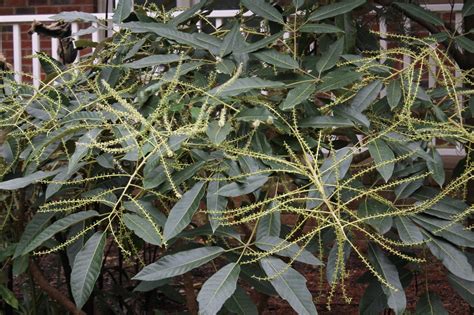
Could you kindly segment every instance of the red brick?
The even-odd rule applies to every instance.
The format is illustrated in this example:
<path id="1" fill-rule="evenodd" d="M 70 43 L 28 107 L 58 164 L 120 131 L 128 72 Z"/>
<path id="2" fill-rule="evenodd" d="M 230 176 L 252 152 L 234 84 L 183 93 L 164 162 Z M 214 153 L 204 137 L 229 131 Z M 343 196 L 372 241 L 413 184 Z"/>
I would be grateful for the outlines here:
<path id="1" fill-rule="evenodd" d="M 4 0 L 4 6 L 7 7 L 24 7 L 28 5 L 27 0 Z"/>
<path id="2" fill-rule="evenodd" d="M 14 14 L 14 9 L 12 8 L 0 7 L 0 15 L 10 15 Z"/>

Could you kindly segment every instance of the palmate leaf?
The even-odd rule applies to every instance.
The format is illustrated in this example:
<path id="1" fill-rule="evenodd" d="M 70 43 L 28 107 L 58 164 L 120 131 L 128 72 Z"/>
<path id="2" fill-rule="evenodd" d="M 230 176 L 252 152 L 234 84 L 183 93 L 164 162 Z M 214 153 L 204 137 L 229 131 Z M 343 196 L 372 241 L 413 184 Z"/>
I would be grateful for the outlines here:
<path id="1" fill-rule="evenodd" d="M 367 0 L 355 0 L 353 1 L 347 0 L 338 2 L 322 6 L 314 11 L 310 16 L 308 20 L 311 21 L 317 21 L 329 18 L 343 14 L 347 13 L 364 4 Z"/>
<path id="2" fill-rule="evenodd" d="M 75 258 L 71 273 L 71 289 L 74 300 L 78 308 L 81 309 L 88 299 L 94 287 L 96 281 L 100 273 L 101 268 L 106 237 L 105 238 L 105 233 L 97 232 L 89 238 L 82 249 L 77 254 Z"/>
<path id="3" fill-rule="evenodd" d="M 316 308 L 313 302 L 311 294 L 307 288 L 306 284 L 306 280 L 302 275 L 292 268 L 288 268 L 286 263 L 285 263 L 279 259 L 270 257 L 271 258 L 263 258 L 260 262 L 263 269 L 269 278 L 271 283 L 280 296 L 287 301 L 294 310 L 299 314 L 317 314 Z"/>
<path id="4" fill-rule="evenodd" d="M 214 246 L 205 247 L 189 250 L 166 256 L 161 258 L 155 263 L 145 266 L 138 274 L 133 277 L 134 280 L 153 281 L 174 277 L 183 274 L 208 262 L 219 256 L 220 254 L 224 252 L 224 249 Z"/>
<path id="5" fill-rule="evenodd" d="M 175 204 L 171 210 L 167 220 L 165 224 L 163 233 L 164 241 L 167 241 L 181 232 L 185 228 L 186 228 L 191 221 L 192 217 L 197 210 L 199 206 L 201 200 L 204 194 L 205 188 L 205 182 L 198 182 L 188 191 L 184 193 L 180 200 Z"/>
<path id="6" fill-rule="evenodd" d="M 406 298 L 404 290 L 402 286 L 398 272 L 396 268 L 392 263 L 384 254 L 381 249 L 369 243 L 368 251 L 370 259 L 374 266 L 376 270 L 395 290 L 383 284 L 382 283 L 382 288 L 388 300 L 387 301 L 388 306 L 394 310 L 396 314 L 402 314 L 406 307 Z"/>
<path id="7" fill-rule="evenodd" d="M 278 22 L 276 23 L 284 24 L 283 18 L 279 11 L 267 2 L 264 0 L 241 0 L 241 4 L 256 14 L 271 21 Z"/>
<path id="8" fill-rule="evenodd" d="M 99 215 L 96 211 L 90 210 L 88 211 L 84 211 L 72 214 L 58 220 L 49 226 L 36 236 L 28 245 L 22 252 L 23 255 L 30 252 L 35 249 L 47 240 L 49 239 L 57 233 L 64 230 L 73 225 L 77 223 Z"/>
<path id="9" fill-rule="evenodd" d="M 199 314 L 208 315 L 214 315 L 221 309 L 224 304 L 235 292 L 240 271 L 240 266 L 236 263 L 230 263 L 219 270 L 207 280 L 204 283 L 197 297 L 197 301 L 199 302 Z"/>
<path id="10" fill-rule="evenodd" d="M 395 164 L 394 162 L 386 163 L 387 161 L 394 160 L 395 156 L 393 152 L 389 146 L 380 138 L 372 141 L 368 144 L 368 149 L 371 156 L 374 160 L 377 170 L 385 181 L 388 182 L 391 177 L 393 173 Z"/>

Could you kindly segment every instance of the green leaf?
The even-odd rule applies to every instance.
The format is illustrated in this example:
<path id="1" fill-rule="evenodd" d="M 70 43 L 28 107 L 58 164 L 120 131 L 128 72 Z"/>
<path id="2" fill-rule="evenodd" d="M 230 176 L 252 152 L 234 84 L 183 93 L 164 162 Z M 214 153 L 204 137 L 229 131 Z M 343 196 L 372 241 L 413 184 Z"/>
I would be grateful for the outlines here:
<path id="1" fill-rule="evenodd" d="M 266 50 L 253 53 L 254 56 L 260 60 L 267 63 L 283 69 L 295 69 L 299 68 L 298 61 L 294 59 L 288 54 L 281 53 L 273 49 Z"/>
<path id="2" fill-rule="evenodd" d="M 432 177 L 441 188 L 445 181 L 445 176 L 444 163 L 442 158 L 435 148 L 431 148 L 430 153 L 431 157 L 432 155 L 433 161 L 427 161 L 426 163 L 429 171 L 432 172 Z"/>
<path id="3" fill-rule="evenodd" d="M 395 164 L 394 162 L 388 163 L 381 165 L 382 163 L 393 160 L 395 159 L 395 155 L 388 145 L 381 139 L 379 138 L 373 141 L 368 144 L 368 149 L 371 156 L 374 160 L 375 164 L 377 170 L 385 181 L 388 182 L 391 177 L 393 173 Z"/>
<path id="4" fill-rule="evenodd" d="M 361 79 L 361 74 L 357 72 L 353 71 L 341 70 L 336 70 L 329 73 L 322 78 L 322 83 L 320 83 L 317 89 L 318 92 L 324 92 L 336 90 L 344 87 Z"/>
<path id="5" fill-rule="evenodd" d="M 239 39 L 240 39 L 239 35 L 240 31 L 240 24 L 235 22 L 232 28 L 226 35 L 223 40 L 222 45 L 221 45 L 219 54 L 221 58 L 222 57 L 225 56 L 232 52 L 234 49 L 240 45 Z"/>
<path id="6" fill-rule="evenodd" d="M 343 14 L 347 13 L 364 4 L 367 0 L 359 0 L 349 1 L 345 0 L 347 1 L 343 1 L 325 5 L 315 10 L 310 16 L 308 20 L 311 21 L 317 21 L 329 18 Z"/>
<path id="7" fill-rule="evenodd" d="M 51 219 L 54 217 L 55 213 L 53 212 L 49 212 L 45 213 L 36 213 L 33 217 L 28 223 L 21 236 L 20 240 L 16 246 L 15 251 L 13 258 L 14 259 L 22 255 L 25 249 L 37 235 L 45 229 Z"/>
<path id="8" fill-rule="evenodd" d="M 297 261 L 316 266 L 319 265 L 323 265 L 321 261 L 308 251 L 304 249 L 302 250 L 297 244 L 291 243 L 285 240 L 275 236 L 263 236 L 255 241 L 255 245 L 260 249 L 266 252 L 271 252 L 281 256 L 293 258 Z"/>
<path id="9" fill-rule="evenodd" d="M 236 263 L 230 263 L 218 271 L 207 280 L 203 285 L 197 297 L 197 301 L 199 302 L 199 314 L 208 315 L 214 315 L 221 309 L 224 304 L 235 292 L 240 271 L 240 266 Z"/>
<path id="10" fill-rule="evenodd" d="M 174 205 L 170 212 L 167 220 L 164 227 L 163 236 L 165 241 L 167 241 L 181 232 L 185 228 L 187 227 L 198 208 L 205 191 L 205 182 L 198 182 L 188 191 L 184 193 L 180 200 Z"/>
<path id="11" fill-rule="evenodd" d="M 139 237 L 146 242 L 154 245 L 161 246 L 162 242 L 161 243 L 161 238 L 157 231 L 157 226 L 153 224 L 146 219 L 138 215 L 127 213 L 123 215 L 122 219 L 125 225 L 131 230 Z"/>
<path id="12" fill-rule="evenodd" d="M 344 118 L 333 116 L 313 116 L 315 117 L 306 118 L 301 121 L 299 127 L 301 128 L 305 128 L 309 127 L 314 128 L 338 128 L 351 127 L 355 125 L 351 120 Z"/>
<path id="13" fill-rule="evenodd" d="M 463 17 L 467 17 L 474 14 L 474 1 L 464 1 L 464 4 L 462 9 L 462 13 Z"/>
<path id="14" fill-rule="evenodd" d="M 372 217 L 380 214 L 384 214 L 390 212 L 391 208 L 388 206 L 372 198 L 368 198 L 361 202 L 358 208 L 358 213 L 361 218 Z M 383 216 L 385 217 L 371 218 L 366 219 L 363 221 L 370 225 L 381 234 L 385 234 L 391 229 L 392 225 L 392 216 Z"/>
<path id="15" fill-rule="evenodd" d="M 470 53 L 474 53 L 474 41 L 465 36 L 459 36 L 455 38 L 455 42 L 462 48 L 466 50 Z"/>
<path id="16" fill-rule="evenodd" d="M 231 124 L 228 120 L 223 126 L 220 126 L 220 122 L 218 121 L 213 121 L 208 124 L 208 125 L 206 133 L 209 138 L 211 142 L 217 145 L 221 144 L 223 142 L 233 129 Z"/>
<path id="17" fill-rule="evenodd" d="M 368 249 L 369 257 L 376 270 L 389 284 L 393 286 L 397 290 L 394 290 L 383 284 L 382 283 L 382 288 L 388 300 L 387 301 L 388 306 L 395 311 L 396 314 L 402 314 L 406 308 L 406 298 L 404 290 L 400 281 L 399 275 L 397 270 L 390 260 L 386 257 L 381 249 L 371 244 L 370 243 Z"/>
<path id="18" fill-rule="evenodd" d="M 97 17 L 92 14 L 83 12 L 73 11 L 69 11 L 71 12 L 62 12 L 58 14 L 51 16 L 50 18 L 57 21 L 62 20 L 66 22 L 75 22 L 79 21 L 90 22 L 98 22 L 98 21 Z"/>
<path id="19" fill-rule="evenodd" d="M 256 239 L 260 239 L 267 236 L 271 236 L 280 237 L 281 227 L 280 210 L 272 210 L 272 211 L 259 219 L 256 232 Z M 276 201 L 272 201 L 268 207 L 268 209 L 274 209 L 277 205 Z"/>
<path id="20" fill-rule="evenodd" d="M 344 49 L 344 37 L 342 37 L 329 46 L 327 50 L 323 52 L 320 58 L 316 64 L 316 70 L 321 73 L 334 67 L 342 54 Z"/>
<path id="21" fill-rule="evenodd" d="M 288 95 L 280 106 L 279 105 L 280 109 L 285 110 L 293 109 L 293 108 L 309 98 L 313 94 L 316 89 L 315 83 L 308 82 L 310 83 L 304 83 L 299 85 L 295 88 L 289 91 Z"/>
<path id="22" fill-rule="evenodd" d="M 467 229 L 461 224 L 452 221 L 442 220 L 428 216 L 419 214 L 412 217 L 413 221 L 434 235 L 445 239 L 456 245 L 467 247 L 474 247 L 474 232 Z"/>
<path id="23" fill-rule="evenodd" d="M 421 243 L 424 239 L 424 238 L 419 227 L 413 223 L 411 219 L 403 216 L 399 216 L 394 218 L 395 225 L 397 229 L 399 236 L 403 243 L 408 244 Z"/>
<path id="24" fill-rule="evenodd" d="M 419 300 L 416 306 L 416 315 L 448 315 L 448 313 L 443 306 L 443 304 L 438 295 L 432 292 L 426 291 Z"/>
<path id="25" fill-rule="evenodd" d="M 306 0 L 293 0 L 292 2 L 294 7 L 296 8 L 294 9 L 297 9 L 304 5 L 305 1 Z"/>
<path id="26" fill-rule="evenodd" d="M 448 280 L 451 285 L 460 296 L 472 307 L 474 307 L 474 281 L 468 281 L 459 277 L 456 276 L 450 273 L 448 273 L 447 278 L 448 276 Z"/>
<path id="27" fill-rule="evenodd" d="M 59 173 L 62 169 L 58 169 L 54 171 L 39 171 L 26 176 L 5 181 L 0 183 L 0 190 L 13 190 L 20 189 L 44 179 L 55 175 Z"/>
<path id="28" fill-rule="evenodd" d="M 267 121 L 272 118 L 272 121 L 274 117 L 272 114 L 267 108 L 261 107 L 255 107 L 251 108 L 246 108 L 242 110 L 235 116 L 236 120 L 248 122 L 252 122 L 257 120 L 262 121 Z"/>
<path id="29" fill-rule="evenodd" d="M 366 289 L 359 303 L 359 314 L 364 315 L 377 315 L 381 313 L 388 307 L 385 295 L 380 283 L 376 280 L 372 280 Z"/>
<path id="30" fill-rule="evenodd" d="M 268 180 L 268 176 L 264 175 L 254 175 L 256 176 L 251 176 L 246 179 L 244 183 L 239 183 L 235 182 L 225 185 L 219 189 L 218 194 L 222 196 L 231 197 L 235 197 L 245 195 L 250 193 L 256 190 L 264 185 Z"/>
<path id="31" fill-rule="evenodd" d="M 70 158 L 68 166 L 68 174 L 72 174 L 74 169 L 76 169 L 79 162 L 87 153 L 90 149 L 90 144 L 95 141 L 95 140 L 102 131 L 102 130 L 98 128 L 93 128 L 95 129 L 90 130 L 78 139 L 76 143 L 75 151 Z"/>
<path id="32" fill-rule="evenodd" d="M 148 292 L 160 287 L 167 285 L 170 282 L 169 279 L 162 279 L 164 280 L 150 281 L 142 281 L 134 288 L 133 292 Z"/>
<path id="33" fill-rule="evenodd" d="M 205 161 L 200 161 L 190 165 L 183 169 L 177 172 L 173 173 L 172 178 L 172 180 L 175 186 L 179 186 L 180 185 L 188 179 L 192 177 L 195 173 L 201 169 L 201 168 L 205 163 Z M 168 179 L 161 187 L 160 185 L 159 191 L 162 193 L 169 191 L 172 187 Z"/>
<path id="34" fill-rule="evenodd" d="M 219 247 L 211 246 L 209 247 L 205 247 L 189 250 L 166 256 L 161 258 L 155 263 L 145 266 L 138 274 L 133 277 L 133 280 L 154 281 L 170 278 L 183 274 L 212 260 L 220 255 L 225 250 Z"/>
<path id="35" fill-rule="evenodd" d="M 16 300 L 15 294 L 2 284 L 0 284 L 0 294 L 1 300 L 15 309 L 18 309 L 19 304 L 17 298 Z"/>
<path id="36" fill-rule="evenodd" d="M 254 77 L 250 78 L 241 78 L 236 80 L 232 83 L 228 85 L 219 86 L 209 91 L 208 93 L 215 96 L 219 95 L 220 96 L 235 96 L 249 91 L 255 89 L 275 88 L 284 86 L 283 82 L 270 81 L 261 79 L 259 78 Z"/>
<path id="37" fill-rule="evenodd" d="M 257 15 L 272 21 L 282 24 L 285 24 L 282 16 L 278 10 L 264 0 L 241 0 L 241 4 Z"/>
<path id="38" fill-rule="evenodd" d="M 401 8 L 406 12 L 408 12 L 411 14 L 424 21 L 432 24 L 438 26 L 443 26 L 444 24 L 443 20 L 438 16 L 432 12 L 423 8 L 416 4 L 407 3 L 395 2 L 394 4 Z"/>
<path id="39" fill-rule="evenodd" d="M 322 23 L 318 24 L 307 24 L 303 25 L 300 29 L 300 32 L 305 33 L 314 33 L 318 34 L 333 33 L 344 33 L 344 30 L 343 30 L 336 26 L 329 24 Z"/>
<path id="40" fill-rule="evenodd" d="M 442 240 L 436 237 L 430 237 L 425 231 L 424 234 L 428 240 L 427 245 L 431 252 L 436 258 L 440 259 L 445 267 L 451 272 L 455 275 L 465 280 L 474 281 L 474 275 L 473 268 L 469 262 L 464 254 L 458 249 L 449 243 Z"/>
<path id="41" fill-rule="evenodd" d="M 154 55 L 150 56 L 134 61 L 133 62 L 124 64 L 124 66 L 130 68 L 135 69 L 139 69 L 149 67 L 157 66 L 161 64 L 167 64 L 180 61 L 180 60 L 184 60 L 191 59 L 187 56 L 182 56 L 174 54 L 169 54 L 163 55 L 165 54 L 161 55 Z"/>
<path id="42" fill-rule="evenodd" d="M 132 0 L 119 0 L 116 8 L 113 15 L 113 22 L 115 23 L 119 23 L 123 21 L 131 14 L 133 7 L 133 5 Z"/>
<path id="43" fill-rule="evenodd" d="M 80 309 L 84 306 L 93 290 L 96 281 L 99 275 L 101 270 L 106 237 L 105 238 L 105 233 L 97 232 L 89 238 L 82 249 L 76 255 L 72 268 L 70 281 L 72 294 L 77 307 Z"/>
<path id="44" fill-rule="evenodd" d="M 235 53 L 239 54 L 250 53 L 266 47 L 270 44 L 275 44 L 276 41 L 282 36 L 284 32 L 280 30 L 280 32 L 274 34 L 270 36 L 264 38 L 258 41 L 245 46 L 238 47 L 234 52 Z"/>
<path id="45" fill-rule="evenodd" d="M 393 109 L 398 106 L 402 97 L 402 92 L 400 82 L 399 80 L 391 80 L 389 84 L 388 83 L 386 91 L 387 93 L 387 100 L 389 105 L 391 109 Z"/>
<path id="46" fill-rule="evenodd" d="M 441 200 L 437 202 L 428 209 L 424 213 L 444 219 L 451 220 L 455 215 L 460 213 L 468 207 L 466 203 L 461 200 L 445 196 Z M 422 201 L 430 200 L 438 196 L 441 192 L 434 188 L 425 186 L 416 191 L 412 196 L 418 201 Z"/>
<path id="47" fill-rule="evenodd" d="M 313 302 L 312 296 L 306 285 L 306 280 L 302 275 L 292 268 L 289 268 L 286 263 L 277 258 L 269 257 L 260 260 L 260 264 L 269 278 L 271 283 L 280 296 L 289 303 L 294 310 L 299 314 L 317 314 L 317 311 Z"/>
<path id="48" fill-rule="evenodd" d="M 246 294 L 245 290 L 238 286 L 237 286 L 236 290 L 232 296 L 225 302 L 224 307 L 229 311 L 236 314 L 241 315 L 258 315 L 258 311 L 256 306 L 250 297 Z"/>
<path id="49" fill-rule="evenodd" d="M 193 16 L 206 5 L 208 1 L 206 0 L 202 0 L 192 6 L 188 9 L 178 15 L 168 22 L 170 24 L 176 26 L 186 21 Z"/>
<path id="50" fill-rule="evenodd" d="M 226 209 L 227 205 L 227 198 L 218 194 L 219 187 L 222 185 L 222 181 L 217 180 L 215 181 L 210 181 L 208 185 L 207 193 L 206 198 L 206 202 L 208 213 L 210 223 L 213 233 L 219 226 L 221 222 L 217 219 L 221 216 L 219 214 L 211 212 L 217 210 L 221 211 Z M 224 177 L 220 174 L 215 174 L 212 178 L 218 179 Z"/>
<path id="51" fill-rule="evenodd" d="M 360 112 L 366 110 L 378 97 L 381 90 L 383 86 L 382 82 L 380 80 L 376 80 L 367 85 L 360 90 L 358 92 L 351 102 L 351 107 L 355 109 Z"/>
<path id="52" fill-rule="evenodd" d="M 44 242 L 49 239 L 57 233 L 64 230 L 73 225 L 77 223 L 99 215 L 96 211 L 90 210 L 76 213 L 69 215 L 55 222 L 49 226 L 36 236 L 28 245 L 22 252 L 23 255 L 30 252 L 35 249 L 39 246 Z"/>

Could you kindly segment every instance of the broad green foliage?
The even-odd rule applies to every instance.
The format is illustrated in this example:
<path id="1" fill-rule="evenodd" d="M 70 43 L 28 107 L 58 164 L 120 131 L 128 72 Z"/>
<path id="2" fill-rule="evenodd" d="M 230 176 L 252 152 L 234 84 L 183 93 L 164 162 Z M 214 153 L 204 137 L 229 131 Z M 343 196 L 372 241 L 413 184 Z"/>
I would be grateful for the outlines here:
<path id="1" fill-rule="evenodd" d="M 70 285 L 73 300 L 79 309 L 92 300 L 131 312 L 145 300 L 142 293 L 154 290 L 152 306 L 158 311 L 164 304 L 158 297 L 186 305 L 180 291 L 184 282 L 187 298 L 194 296 L 194 288 L 189 289 L 189 277 L 201 276 L 196 285 L 199 314 L 214 314 L 221 311 L 240 314 L 257 314 L 257 302 L 249 298 L 248 289 L 282 297 L 298 314 L 317 314 L 315 287 L 308 288 L 302 265 L 319 270 L 323 276 L 310 282 L 328 281 L 331 286 L 324 302 L 329 308 L 336 293 L 349 300 L 346 291 L 352 262 L 357 259 L 368 271 L 360 280 L 369 283 L 358 308 L 362 314 L 376 314 L 388 308 L 402 315 L 408 306 L 405 291 L 415 270 L 436 257 L 446 268 L 447 278 L 458 294 L 473 306 L 474 271 L 467 249 L 474 247 L 474 234 L 466 222 L 474 208 L 466 203 L 466 190 L 473 176 L 472 148 L 474 133 L 465 118 L 472 117 L 468 104 L 472 90 L 459 85 L 472 86 L 472 73 L 461 72 L 434 39 L 385 34 L 398 48 L 368 51 L 362 37 L 357 36 L 359 19 L 352 11 L 368 7 L 364 0 L 320 2 L 294 1 L 282 8 L 264 0 L 241 1 L 242 12 L 216 28 L 208 14 L 206 0 L 181 13 L 164 12 L 155 7 L 133 7 L 129 0 L 119 2 L 113 19 L 121 29 L 74 65 L 62 66 L 44 54 L 38 55 L 48 76 L 38 88 L 16 82 L 7 70 L 0 77 L 1 174 L 2 229 L 5 233 L 3 261 L 12 264 L 18 273 L 27 269 L 28 261 L 38 255 L 66 255 L 62 261 L 70 261 Z M 111 271 L 109 255 L 120 251 L 127 267 L 120 271 L 120 293 L 112 294 L 95 289 L 96 281 Z M 443 158 L 433 142 L 441 140 L 446 144 L 462 146 L 467 156 L 451 178 L 445 174 Z M 415 307 L 420 313 L 443 314 L 442 300 L 427 289 Z M 396 6 L 416 14 L 429 24 L 442 25 L 439 16 L 416 5 L 396 2 Z M 86 13 L 57 14 L 57 19 L 93 21 L 103 28 L 103 22 Z M 0 282 L 0 295 L 9 305 L 19 307 L 12 293 Z M 426 88 L 423 80 L 435 65 L 438 69 L 435 88 Z M 456 38 L 456 43 L 469 51 L 470 42 Z M 401 68 L 403 55 L 412 61 Z M 465 8 L 464 15 L 472 15 L 472 8 Z"/>

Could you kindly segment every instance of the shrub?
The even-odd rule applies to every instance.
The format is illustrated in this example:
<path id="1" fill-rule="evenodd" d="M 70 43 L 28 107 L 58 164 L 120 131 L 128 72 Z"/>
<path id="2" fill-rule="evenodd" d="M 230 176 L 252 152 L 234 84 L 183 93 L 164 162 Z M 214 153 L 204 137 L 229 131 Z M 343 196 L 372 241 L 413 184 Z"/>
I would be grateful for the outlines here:
<path id="1" fill-rule="evenodd" d="M 349 300 L 346 290 L 352 260 L 360 260 L 368 271 L 358 281 L 369 284 L 359 304 L 361 314 L 373 314 L 389 308 L 399 315 L 408 307 L 404 289 L 433 257 L 441 261 L 452 287 L 472 305 L 473 257 L 465 249 L 474 246 L 474 236 L 465 223 L 473 208 L 463 201 L 473 168 L 469 155 L 474 134 L 464 119 L 471 114 L 465 107 L 471 90 L 458 87 L 460 82 L 472 82 L 469 71 L 456 78 L 457 67 L 434 38 L 419 39 L 401 35 L 383 35 L 400 44 L 394 49 L 369 51 L 350 13 L 363 5 L 364 1 L 340 2 L 317 7 L 297 1 L 279 11 L 263 0 L 241 1 L 244 10 L 217 29 L 205 12 L 205 1 L 176 16 L 160 10 L 138 7 L 134 11 L 122 1 L 114 18 L 122 29 L 100 44 L 90 56 L 67 68 L 43 54 L 38 54 L 47 75 L 38 89 L 14 82 L 10 72 L 3 72 L 1 91 L 3 236 L 4 248 L 2 260 L 20 274 L 29 269 L 38 284 L 36 256 L 59 257 L 77 310 L 94 300 L 103 308 L 134 312 L 166 307 L 165 298 L 181 302 L 178 289 L 184 285 L 188 311 L 212 315 L 222 309 L 242 315 L 258 312 L 246 289 L 258 293 L 260 311 L 265 307 L 266 296 L 278 295 L 300 314 L 317 314 L 314 301 L 326 303 L 329 308 L 336 293 Z M 463 145 L 468 157 L 451 178 L 446 177 L 442 158 L 433 143 Z M 312 266 L 320 272 L 320 284 L 328 283 L 325 301 L 311 295 L 301 265 Z M 439 314 L 446 311 L 428 284 L 416 307 L 418 311 Z M 423 82 L 434 63 L 438 67 L 436 88 L 426 89 Z M 111 277 L 116 286 L 94 290 L 96 280 Z M 2 295 L 14 305 L 15 297 L 2 285 Z M 400 67 L 402 56 L 411 56 L 411 64 Z M 65 21 L 77 18 L 77 13 L 60 15 Z M 372 44 L 379 34 L 365 33 Z M 63 307 L 75 312 L 69 301 L 62 301 Z M 119 252 L 119 270 L 115 267 L 116 247 Z M 143 292 L 160 292 L 160 299 Z M 248 8 L 254 15 L 243 14 Z"/>

